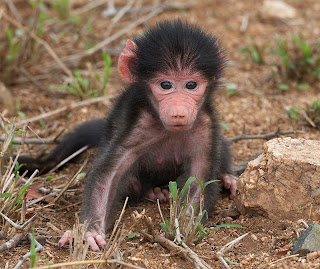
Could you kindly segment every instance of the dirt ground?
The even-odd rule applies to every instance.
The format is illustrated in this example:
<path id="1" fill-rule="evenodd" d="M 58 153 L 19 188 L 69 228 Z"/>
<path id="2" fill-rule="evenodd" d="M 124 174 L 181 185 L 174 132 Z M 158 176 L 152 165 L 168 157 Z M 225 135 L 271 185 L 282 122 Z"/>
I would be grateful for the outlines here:
<path id="1" fill-rule="evenodd" d="M 259 45 L 270 43 L 270 47 L 274 46 L 277 34 L 283 39 L 290 39 L 292 34 L 303 34 L 307 40 L 314 43 L 318 41 L 320 34 L 320 2 L 316 0 L 285 0 L 298 11 L 296 17 L 290 20 L 271 18 L 260 12 L 263 0 L 201 0 L 190 1 L 191 5 L 185 8 L 170 8 L 111 42 L 108 47 L 113 49 L 111 77 L 106 95 L 116 96 L 124 86 L 116 70 L 117 57 L 127 38 L 141 32 L 157 22 L 167 19 L 177 18 L 201 25 L 207 31 L 219 37 L 227 55 L 228 63 L 224 78 L 224 84 L 233 83 L 238 86 L 235 95 L 227 96 L 225 87 L 220 87 L 216 97 L 216 103 L 222 121 L 227 128 L 223 128 L 224 135 L 229 138 L 241 134 L 244 126 L 247 134 L 265 134 L 280 130 L 301 130 L 305 132 L 291 136 L 312 139 L 319 139 L 319 130 L 312 127 L 304 120 L 297 121 L 289 118 L 285 110 L 294 105 L 306 106 L 319 97 L 320 83 L 313 83 L 307 90 L 300 90 L 290 81 L 290 90 L 282 91 L 276 87 L 271 75 L 272 66 L 268 64 L 259 65 L 255 63 L 239 50 L 252 44 L 251 35 Z M 288 257 L 295 239 L 305 228 L 300 221 L 294 222 L 283 219 L 279 215 L 279 221 L 272 221 L 262 216 L 232 216 L 233 201 L 229 199 L 227 194 L 222 194 L 207 225 L 212 226 L 224 223 L 233 223 L 248 227 L 244 230 L 237 228 L 222 228 L 215 230 L 199 245 L 190 247 L 213 268 L 221 268 L 220 262 L 214 258 L 217 251 L 229 242 L 245 233 L 250 232 L 240 243 L 226 253 L 224 257 L 232 261 L 230 268 L 320 268 L 320 259 L 308 260 L 304 257 Z M 8 87 L 14 96 L 14 101 L 21 100 L 21 110 L 27 119 L 32 117 L 79 101 L 78 97 L 62 89 L 52 90 L 50 85 L 62 84 L 67 77 L 45 49 L 40 49 L 41 53 L 34 60 L 28 59 L 24 66 L 37 83 L 32 82 L 29 78 L 18 72 Z M 56 244 L 63 231 L 71 228 L 75 221 L 75 213 L 79 212 L 82 194 L 82 181 L 77 187 L 66 193 L 55 206 L 47 208 L 42 204 L 34 207 L 39 213 L 34 224 L 36 236 L 45 238 L 44 249 L 40 254 L 38 265 L 54 264 L 68 261 L 69 255 L 68 248 L 57 249 Z M 80 40 L 75 42 L 73 38 L 80 30 L 69 23 L 57 22 L 56 15 L 49 1 L 44 1 L 48 6 L 48 11 L 53 17 L 44 27 L 49 30 L 42 36 L 57 54 L 61 58 L 82 52 L 84 41 L 97 43 L 106 38 L 106 30 L 112 17 L 103 17 L 100 12 L 106 7 L 102 6 L 91 11 L 91 32 L 80 36 Z M 121 246 L 126 262 L 146 268 L 193 268 L 191 263 L 183 259 L 176 253 L 171 253 L 159 245 L 151 243 L 141 236 L 131 239 L 126 238 Z M 91 119 L 104 117 L 114 102 L 114 97 L 110 102 L 94 104 L 43 119 L 44 127 L 38 121 L 29 124 L 33 131 L 43 138 L 53 138 L 65 129 L 69 131 L 78 124 Z M 264 140 L 242 140 L 232 144 L 234 163 L 242 162 L 262 151 Z M 36 181 L 47 188 L 51 188 L 70 180 L 82 164 L 82 158 L 79 163 L 71 164 L 59 171 L 51 174 L 55 179 L 47 180 L 48 175 L 39 177 Z M 0 254 L 0 267 L 4 268 L 8 260 L 10 269 L 16 264 L 19 258 L 30 250 L 27 242 Z M 87 71 L 87 63 L 91 63 L 93 70 L 102 70 L 101 55 L 97 53 L 92 56 L 84 58 L 81 63 L 68 67 Z M 138 206 L 147 209 L 147 215 L 151 217 L 158 232 L 160 219 L 156 204 L 144 200 Z M 31 7 L 24 1 L 13 1 L 25 22 L 32 13 Z M 127 15 L 111 30 L 112 35 L 141 16 L 132 15 Z M 132 223 L 131 214 L 137 207 L 128 207 L 123 220 L 125 230 L 130 234 L 129 228 Z M 24 152 L 36 155 L 44 150 L 47 146 L 24 146 Z M 246 16 L 249 24 L 244 31 L 239 30 Z M 115 1 L 116 7 L 122 7 L 126 1 Z M 87 2 L 78 0 L 73 2 L 79 7 Z M 84 154 L 92 161 L 93 150 Z M 89 252 L 89 259 L 94 259 L 99 254 Z M 152 4 L 146 1 L 137 1 L 143 6 Z M 276 60 L 266 52 L 268 62 Z M 0 26 L 8 22 L 0 16 Z M 306 216 L 305 221 L 316 222 L 320 220 L 310 220 Z M 18 122 L 23 119 L 18 115 L 15 120 Z M 28 268 L 28 261 L 21 267 Z M 28 136 L 35 135 L 29 131 Z M 183 5 L 185 1 L 178 1 Z M 4 238 L 0 243 L 6 242 Z"/>

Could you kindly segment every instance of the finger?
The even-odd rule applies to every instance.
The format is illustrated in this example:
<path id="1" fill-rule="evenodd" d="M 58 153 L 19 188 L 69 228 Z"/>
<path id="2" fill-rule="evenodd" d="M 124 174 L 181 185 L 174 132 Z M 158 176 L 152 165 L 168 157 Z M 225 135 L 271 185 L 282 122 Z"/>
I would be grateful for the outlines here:
<path id="1" fill-rule="evenodd" d="M 230 180 L 226 180 L 224 184 L 224 188 L 226 189 L 230 189 L 232 182 L 231 184 Z"/>
<path id="2" fill-rule="evenodd" d="M 161 188 L 157 187 L 156 186 L 153 190 L 156 196 L 160 193 L 161 193 Z"/>
<path id="3" fill-rule="evenodd" d="M 58 242 L 58 247 L 60 248 L 64 246 L 68 241 L 69 243 L 69 240 L 72 236 L 72 232 L 69 230 L 67 230 L 63 235 Z"/>
<path id="4" fill-rule="evenodd" d="M 230 199 L 234 199 L 236 195 L 237 185 L 237 180 L 238 178 L 234 176 L 232 176 L 231 184 L 230 189 Z"/>
<path id="5" fill-rule="evenodd" d="M 169 201 L 170 199 L 170 195 L 168 190 L 166 189 L 162 189 L 162 193 L 163 193 L 166 199 L 166 201 Z"/>
<path id="6" fill-rule="evenodd" d="M 148 198 L 153 201 L 157 201 L 155 200 L 157 199 L 155 194 L 153 190 L 154 189 L 150 189 L 147 193 L 147 198 Z"/>
<path id="7" fill-rule="evenodd" d="M 106 244 L 106 242 L 104 238 L 105 237 L 101 235 L 97 235 L 95 238 L 96 241 L 98 245 L 102 248 L 104 248 Z"/>
<path id="8" fill-rule="evenodd" d="M 100 251 L 100 249 L 97 244 L 94 238 L 95 237 L 90 236 L 86 238 L 86 242 L 87 241 L 89 245 L 92 250 L 92 251 L 96 252 Z"/>
<path id="9" fill-rule="evenodd" d="M 165 196 L 161 191 L 158 195 L 158 198 L 161 203 L 165 203 L 167 201 Z"/>
<path id="10" fill-rule="evenodd" d="M 157 200 L 158 198 L 160 202 L 165 202 L 166 200 L 166 199 L 163 193 L 162 192 L 161 188 L 157 187 L 155 188 L 154 189 L 155 194 L 157 198 Z"/>
<path id="11" fill-rule="evenodd" d="M 229 176 L 230 175 L 223 175 L 221 180 L 223 181 L 224 187 L 226 189 L 230 189 L 231 184 L 231 180 Z"/>

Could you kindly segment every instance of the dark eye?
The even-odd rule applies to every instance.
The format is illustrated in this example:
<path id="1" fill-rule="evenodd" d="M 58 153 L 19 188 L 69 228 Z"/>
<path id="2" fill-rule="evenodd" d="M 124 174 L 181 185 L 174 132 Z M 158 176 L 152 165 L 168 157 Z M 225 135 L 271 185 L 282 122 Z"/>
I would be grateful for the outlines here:
<path id="1" fill-rule="evenodd" d="M 171 89 L 173 85 L 172 84 L 170 81 L 164 81 L 160 83 L 160 85 L 162 89 L 167 89 L 165 90 Z"/>
<path id="2" fill-rule="evenodd" d="M 185 86 L 186 88 L 191 90 L 196 88 L 197 86 L 197 82 L 193 81 L 188 81 L 190 82 L 187 82 Z"/>

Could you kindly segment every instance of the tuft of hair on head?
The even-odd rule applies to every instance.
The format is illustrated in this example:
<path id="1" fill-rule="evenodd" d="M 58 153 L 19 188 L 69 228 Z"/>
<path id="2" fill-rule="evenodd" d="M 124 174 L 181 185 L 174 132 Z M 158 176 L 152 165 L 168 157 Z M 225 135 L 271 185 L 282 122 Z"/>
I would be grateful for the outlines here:
<path id="1" fill-rule="evenodd" d="M 223 51 L 219 46 L 219 42 L 216 37 L 205 32 L 202 28 L 177 19 L 172 21 L 165 21 L 158 23 L 155 27 L 151 28 L 143 35 L 134 39 L 137 46 L 136 57 L 132 62 L 132 69 L 136 77 L 142 80 L 149 80 L 161 73 L 165 75 L 168 71 L 184 71 L 199 72 L 209 81 L 216 81 L 222 76 L 222 72 L 225 65 L 225 57 Z"/>

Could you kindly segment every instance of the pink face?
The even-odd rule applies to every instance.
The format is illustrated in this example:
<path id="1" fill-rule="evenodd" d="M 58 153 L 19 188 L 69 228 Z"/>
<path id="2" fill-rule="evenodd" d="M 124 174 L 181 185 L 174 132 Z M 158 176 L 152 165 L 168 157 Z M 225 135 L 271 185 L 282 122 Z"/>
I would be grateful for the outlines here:
<path id="1" fill-rule="evenodd" d="M 151 98 L 156 108 L 159 112 L 161 121 L 166 129 L 172 131 L 179 131 L 188 130 L 192 127 L 197 116 L 198 110 L 202 103 L 204 93 L 208 83 L 206 79 L 199 73 L 193 73 L 189 70 L 185 70 L 181 69 L 180 71 L 170 70 L 165 74 L 161 74 L 151 81 L 149 84 L 153 93 Z M 135 77 L 131 64 L 132 60 L 136 58 L 137 45 L 133 41 L 128 40 L 125 48 L 120 55 L 118 63 L 118 68 L 121 75 L 124 80 L 129 83 L 133 83 L 139 80 L 139 79 Z"/>
<path id="2" fill-rule="evenodd" d="M 151 89 L 156 102 L 162 123 L 167 130 L 174 131 L 181 131 L 191 129 L 197 116 L 199 106 L 202 104 L 203 96 L 208 83 L 199 73 L 179 72 L 173 72 L 168 75 L 161 75 L 150 82 Z"/>

